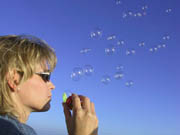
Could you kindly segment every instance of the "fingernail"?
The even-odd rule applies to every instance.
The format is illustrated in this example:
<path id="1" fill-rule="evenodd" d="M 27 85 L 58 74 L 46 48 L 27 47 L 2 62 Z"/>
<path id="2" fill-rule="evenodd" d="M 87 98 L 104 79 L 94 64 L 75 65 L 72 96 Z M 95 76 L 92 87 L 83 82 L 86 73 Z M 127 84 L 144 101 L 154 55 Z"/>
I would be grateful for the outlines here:
<path id="1" fill-rule="evenodd" d="M 72 93 L 72 96 L 76 96 L 76 94 Z"/>

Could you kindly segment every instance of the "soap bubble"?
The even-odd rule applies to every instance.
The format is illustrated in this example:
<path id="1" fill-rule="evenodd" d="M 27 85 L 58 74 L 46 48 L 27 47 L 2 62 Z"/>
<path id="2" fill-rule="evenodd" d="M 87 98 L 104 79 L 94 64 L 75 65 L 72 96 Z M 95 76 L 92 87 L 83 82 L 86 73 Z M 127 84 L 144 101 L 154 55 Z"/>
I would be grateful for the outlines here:
<path id="1" fill-rule="evenodd" d="M 157 47 L 159 46 L 153 46 L 155 47 L 151 47 L 149 50 L 149 51 L 155 53 L 153 52 L 157 52 L 159 48 Z"/>
<path id="2" fill-rule="evenodd" d="M 72 72 L 71 75 L 71 79 L 74 81 L 79 81 L 83 75 L 83 69 L 80 67 L 75 67 Z"/>
<path id="3" fill-rule="evenodd" d="M 117 65 L 116 68 L 117 71 L 123 71 L 124 70 L 124 66 L 120 64 L 121 65 Z"/>
<path id="4" fill-rule="evenodd" d="M 116 39 L 116 35 L 111 35 L 107 37 L 107 40 L 112 40 Z"/>
<path id="5" fill-rule="evenodd" d="M 119 40 L 118 42 L 117 40 L 117 45 L 119 45 L 120 46 L 125 44 L 125 41 L 121 40 Z"/>
<path id="6" fill-rule="evenodd" d="M 142 15 L 139 11 L 137 14 L 138 17 L 142 17 Z"/>
<path id="7" fill-rule="evenodd" d="M 166 39 L 169 40 L 170 38 L 169 34 L 168 36 L 167 34 Z"/>
<path id="8" fill-rule="evenodd" d="M 136 53 L 135 49 L 127 49 L 126 51 L 126 55 L 134 55 Z"/>
<path id="9" fill-rule="evenodd" d="M 141 13 L 145 16 L 147 15 L 147 12 L 145 12 Z"/>
<path id="10" fill-rule="evenodd" d="M 110 44 L 111 45 L 108 45 L 105 49 L 105 53 L 108 55 L 112 55 L 115 51 L 115 46 Z"/>
<path id="11" fill-rule="evenodd" d="M 145 46 L 145 42 L 143 42 L 139 43 L 140 48 L 141 47 L 144 47 Z"/>
<path id="12" fill-rule="evenodd" d="M 85 65 L 83 69 L 85 75 L 90 76 L 93 74 L 94 70 L 94 68 L 90 65 Z"/>
<path id="13" fill-rule="evenodd" d="M 97 36 L 95 32 L 91 32 L 90 34 L 91 38 L 93 38 Z"/>
<path id="14" fill-rule="evenodd" d="M 85 54 L 91 51 L 91 49 L 89 48 L 84 48 L 80 50 L 81 55 L 82 54 Z"/>
<path id="15" fill-rule="evenodd" d="M 93 38 L 98 38 L 102 37 L 102 30 L 99 28 L 95 28 L 92 32 L 91 30 L 90 37 Z"/>
<path id="16" fill-rule="evenodd" d="M 114 76 L 115 79 L 118 80 L 122 79 L 124 77 L 124 73 L 119 71 L 115 73 Z"/>
<path id="17" fill-rule="evenodd" d="M 159 49 L 162 48 L 162 45 L 158 44 L 160 45 L 157 45 L 158 50 Z"/>
<path id="18" fill-rule="evenodd" d="M 158 45 L 157 46 L 158 49 L 165 48 L 166 48 L 166 44 L 161 44 L 163 45 L 160 44 Z"/>
<path id="19" fill-rule="evenodd" d="M 102 83 L 107 85 L 108 84 L 111 82 L 111 79 L 109 75 L 104 75 L 101 80 Z"/>
<path id="20" fill-rule="evenodd" d="M 158 50 L 158 47 L 156 46 L 153 48 L 155 52 Z"/>
<path id="21" fill-rule="evenodd" d="M 165 35 L 164 37 L 163 35 L 163 40 L 169 40 L 170 38 L 170 36 L 169 35 Z"/>
<path id="22" fill-rule="evenodd" d="M 133 12 L 132 11 L 128 11 L 128 15 L 131 16 L 133 16 Z"/>
<path id="23" fill-rule="evenodd" d="M 135 54 L 136 53 L 135 49 L 131 49 L 131 54 Z"/>
<path id="24" fill-rule="evenodd" d="M 122 4 L 123 3 L 119 0 L 115 0 L 116 5 Z"/>
<path id="25" fill-rule="evenodd" d="M 146 5 L 144 6 L 142 6 L 142 10 L 147 10 L 148 8 L 148 6 Z"/>
<path id="26" fill-rule="evenodd" d="M 168 9 L 166 9 L 165 12 L 168 13 L 172 12 L 172 9 L 170 8 Z"/>
<path id="27" fill-rule="evenodd" d="M 126 18 L 127 17 L 127 13 L 123 13 L 122 16 L 122 18 Z"/>
<path id="28" fill-rule="evenodd" d="M 130 55 L 131 53 L 131 51 L 130 50 L 126 50 L 126 55 Z"/>
<path id="29" fill-rule="evenodd" d="M 128 87 L 130 87 L 134 85 L 134 82 L 131 80 L 128 81 L 124 84 Z"/>
<path id="30" fill-rule="evenodd" d="M 162 47 L 165 48 L 166 48 L 166 44 L 162 44 Z"/>
<path id="31" fill-rule="evenodd" d="M 154 49 L 152 48 L 149 49 L 150 52 L 154 52 Z"/>

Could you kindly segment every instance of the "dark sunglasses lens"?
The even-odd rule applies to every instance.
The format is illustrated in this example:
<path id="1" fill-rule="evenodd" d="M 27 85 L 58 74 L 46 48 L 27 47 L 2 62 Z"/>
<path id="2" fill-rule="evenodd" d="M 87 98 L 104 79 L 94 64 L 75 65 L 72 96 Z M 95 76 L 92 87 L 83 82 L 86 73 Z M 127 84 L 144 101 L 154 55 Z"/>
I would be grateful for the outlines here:
<path id="1" fill-rule="evenodd" d="M 42 79 L 46 82 L 50 80 L 50 73 L 49 75 L 47 74 L 41 74 Z"/>

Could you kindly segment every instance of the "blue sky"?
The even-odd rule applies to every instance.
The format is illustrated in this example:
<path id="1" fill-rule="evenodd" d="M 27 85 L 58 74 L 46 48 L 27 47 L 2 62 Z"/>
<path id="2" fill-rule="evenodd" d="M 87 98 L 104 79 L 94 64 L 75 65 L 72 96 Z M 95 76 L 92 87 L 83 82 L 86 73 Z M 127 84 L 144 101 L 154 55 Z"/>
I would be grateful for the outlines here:
<path id="1" fill-rule="evenodd" d="M 23 33 L 35 35 L 45 40 L 54 48 L 58 58 L 58 63 L 56 68 L 52 75 L 52 81 L 57 88 L 52 92 L 53 94 L 50 111 L 43 113 L 32 113 L 27 123 L 33 127 L 39 135 L 67 135 L 63 112 L 61 104 L 63 91 L 72 92 L 88 96 L 95 104 L 97 115 L 99 119 L 99 135 L 180 135 L 180 98 L 180 64 L 179 60 L 180 56 L 179 50 L 180 36 L 180 2 L 177 0 L 139 0 L 129 1 L 121 0 L 121 4 L 117 5 L 115 0 L 78 0 L 74 1 L 62 0 L 33 0 L 29 1 L 25 0 L 3 0 L 0 5 L 0 35 L 15 34 L 21 34 Z M 74 67 L 82 67 L 88 64 L 95 68 L 92 76 L 84 76 L 78 81 L 73 81 L 70 76 Z M 113 77 L 116 71 L 116 66 L 120 64 L 124 66 L 123 72 L 125 76 L 121 79 L 117 80 Z M 90 37 L 90 33 L 97 28 L 102 29 L 102 36 L 94 39 Z M 106 55 L 104 49 L 110 44 L 115 45 L 115 52 L 111 55 Z M 111 77 L 110 83 L 106 85 L 101 82 L 102 76 L 106 74 Z M 157 48 L 157 45 L 166 44 L 166 48 L 158 48 L 156 52 L 150 52 L 149 48 Z M 136 51 L 135 55 L 126 55 L 126 49 L 133 49 Z M 92 50 L 86 54 L 80 54 L 81 48 L 89 48 Z M 146 15 L 140 16 L 136 13 L 142 13 L 142 6 L 147 6 Z M 125 82 L 132 79 L 135 84 L 131 87 L 126 87 Z M 125 41 L 124 45 L 118 47 L 117 42 L 118 40 Z M 115 39 L 110 41 L 106 39 L 111 35 L 116 35 Z M 142 47 L 137 46 L 140 42 L 144 42 L 146 46 Z M 164 41 L 163 36 L 168 36 L 171 38 Z M 128 15 L 124 18 L 123 19 L 123 15 Z"/>

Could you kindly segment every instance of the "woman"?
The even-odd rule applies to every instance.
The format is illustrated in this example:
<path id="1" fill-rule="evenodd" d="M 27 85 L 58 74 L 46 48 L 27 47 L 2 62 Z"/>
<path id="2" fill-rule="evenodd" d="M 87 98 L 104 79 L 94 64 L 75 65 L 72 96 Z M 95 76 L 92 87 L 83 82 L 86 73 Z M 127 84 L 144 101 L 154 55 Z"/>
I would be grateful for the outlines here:
<path id="1" fill-rule="evenodd" d="M 56 65 L 57 59 L 54 51 L 48 44 L 41 40 L 36 37 L 27 35 L 7 35 L 5 36 L 0 36 L 0 135 L 37 135 L 33 128 L 26 124 L 26 120 L 27 121 L 31 112 L 44 112 L 50 110 L 51 92 L 55 87 L 54 85 L 50 80 L 50 76 Z M 75 94 L 72 94 L 73 107 L 72 114 L 69 108 L 65 103 L 62 103 L 64 110 L 65 117 L 67 129 L 69 135 L 97 135 L 98 125 L 98 120 L 96 116 L 94 104 L 90 100 L 90 99 L 84 96 L 79 96 Z"/>

